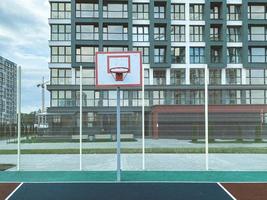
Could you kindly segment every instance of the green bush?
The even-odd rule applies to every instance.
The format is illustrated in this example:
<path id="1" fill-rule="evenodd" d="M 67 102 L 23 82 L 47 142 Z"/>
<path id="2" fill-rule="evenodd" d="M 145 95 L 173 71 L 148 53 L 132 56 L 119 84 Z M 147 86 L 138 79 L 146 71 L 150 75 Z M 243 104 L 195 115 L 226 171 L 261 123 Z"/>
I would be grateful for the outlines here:
<path id="1" fill-rule="evenodd" d="M 236 133 L 238 133 L 237 137 L 237 141 L 240 142 L 244 141 L 243 140 L 243 135 L 241 126 L 239 124 L 238 128 L 238 132 Z"/>
<path id="2" fill-rule="evenodd" d="M 258 125 L 255 129 L 255 142 L 262 142 L 262 133 L 260 125 L 259 127 Z"/>
<path id="3" fill-rule="evenodd" d="M 192 143 L 196 143 L 198 140 L 198 129 L 197 125 L 193 125 L 192 130 Z"/>
<path id="4" fill-rule="evenodd" d="M 209 138 L 208 139 L 209 143 L 214 143 L 215 142 L 214 133 L 214 126 L 213 125 L 209 125 Z"/>

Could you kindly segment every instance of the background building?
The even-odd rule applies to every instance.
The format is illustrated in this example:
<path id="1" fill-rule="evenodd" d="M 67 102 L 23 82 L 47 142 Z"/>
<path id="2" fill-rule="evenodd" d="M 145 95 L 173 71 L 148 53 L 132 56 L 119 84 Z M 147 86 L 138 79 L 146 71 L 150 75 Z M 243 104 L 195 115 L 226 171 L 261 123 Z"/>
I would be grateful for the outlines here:
<path id="1" fill-rule="evenodd" d="M 16 123 L 16 109 L 17 103 L 16 99 L 17 79 L 17 65 L 14 63 L 0 56 L 0 123 L 3 124 L 12 124 Z"/>
<path id="2" fill-rule="evenodd" d="M 115 115 L 116 91 L 95 90 L 94 56 L 96 51 L 117 51 L 138 50 L 143 52 L 143 65 L 145 69 L 146 136 L 176 137 L 191 138 L 195 131 L 201 136 L 204 130 L 204 69 L 207 65 L 209 72 L 209 87 L 210 123 L 216 131 L 216 137 L 232 137 L 241 134 L 249 138 L 259 128 L 262 134 L 266 132 L 265 126 L 267 109 L 266 105 L 267 63 L 267 0 L 192 0 L 188 1 L 172 0 L 101 0 L 97 1 L 81 0 L 69 0 L 55 1 L 51 0 L 51 17 L 49 21 L 51 28 L 51 38 L 50 42 L 51 58 L 49 65 L 51 73 L 51 82 L 48 88 L 51 94 L 51 103 L 48 112 L 54 116 L 49 119 L 49 126 L 53 134 L 65 133 L 70 134 L 78 133 L 79 79 L 80 75 L 79 66 L 83 65 L 84 100 L 84 134 L 113 133 L 116 127 Z M 141 91 L 129 88 L 122 91 L 122 133 L 141 134 Z"/>

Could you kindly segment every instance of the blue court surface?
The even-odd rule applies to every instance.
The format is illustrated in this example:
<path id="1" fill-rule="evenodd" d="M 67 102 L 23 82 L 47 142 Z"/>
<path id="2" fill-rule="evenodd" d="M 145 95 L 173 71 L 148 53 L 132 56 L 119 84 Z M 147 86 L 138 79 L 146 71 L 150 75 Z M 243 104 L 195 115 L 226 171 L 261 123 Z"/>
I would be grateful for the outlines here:
<path id="1" fill-rule="evenodd" d="M 213 200 L 230 200 L 234 199 L 217 183 L 37 183 L 26 183 L 18 186 L 16 191 L 7 199 L 12 200 L 84 200 L 88 199 L 93 200 L 176 200 L 180 199 Z"/>

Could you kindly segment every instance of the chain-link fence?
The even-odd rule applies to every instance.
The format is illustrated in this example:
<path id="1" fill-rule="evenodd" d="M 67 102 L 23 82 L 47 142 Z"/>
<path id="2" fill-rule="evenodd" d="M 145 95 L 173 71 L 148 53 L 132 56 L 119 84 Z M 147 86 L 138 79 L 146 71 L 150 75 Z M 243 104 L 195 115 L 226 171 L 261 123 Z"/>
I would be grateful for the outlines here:
<path id="1" fill-rule="evenodd" d="M 205 90 L 204 85 L 198 85 L 196 89 L 188 89 L 171 87 L 167 90 L 145 86 L 144 102 L 144 118 L 142 114 L 142 93 L 141 89 L 126 88 L 121 91 L 121 136 L 122 170 L 167 170 L 251 170 L 266 170 L 267 128 L 267 107 L 266 102 L 252 98 L 251 91 L 243 90 L 238 94 L 223 89 L 215 91 L 213 86 L 209 86 L 208 125 L 205 116 Z M 16 123 L 10 124 L 0 123 L 0 164 L 3 169 L 16 170 L 16 166 L 20 161 L 20 170 L 41 171 L 52 170 L 56 171 L 73 170 L 81 170 L 104 171 L 116 171 L 116 90 L 102 90 L 84 85 L 82 99 L 82 134 L 80 130 L 80 103 L 79 84 L 71 85 L 72 90 L 63 90 L 50 87 L 50 104 L 47 111 L 21 115 L 21 125 L 20 146 L 18 146 L 18 128 Z M 222 94 L 227 97 L 226 92 L 230 98 L 219 98 Z M 142 131 L 142 123 L 144 119 L 144 133 Z M 215 99 L 223 99 L 223 102 Z M 263 91 L 266 96 L 266 90 Z"/>

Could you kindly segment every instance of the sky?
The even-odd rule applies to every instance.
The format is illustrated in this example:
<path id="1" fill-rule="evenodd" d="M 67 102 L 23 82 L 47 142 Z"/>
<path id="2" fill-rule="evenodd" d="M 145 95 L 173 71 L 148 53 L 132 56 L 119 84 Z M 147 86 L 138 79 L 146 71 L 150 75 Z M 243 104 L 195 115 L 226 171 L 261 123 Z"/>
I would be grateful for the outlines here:
<path id="1" fill-rule="evenodd" d="M 49 80 L 49 71 L 48 67 L 49 57 L 49 48 L 48 44 L 49 36 L 49 27 L 48 23 L 49 13 L 49 5 L 48 0 L 0 0 L 0 56 L 4 57 L 21 66 L 22 70 L 22 112 L 27 113 L 41 109 L 41 89 L 35 86 L 42 81 L 42 77 L 44 76 L 45 80 Z M 49 106 L 49 94 L 46 90 L 46 106 Z"/>

